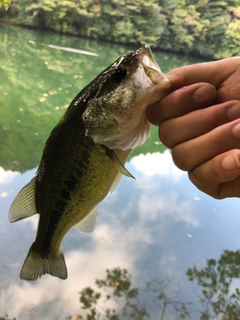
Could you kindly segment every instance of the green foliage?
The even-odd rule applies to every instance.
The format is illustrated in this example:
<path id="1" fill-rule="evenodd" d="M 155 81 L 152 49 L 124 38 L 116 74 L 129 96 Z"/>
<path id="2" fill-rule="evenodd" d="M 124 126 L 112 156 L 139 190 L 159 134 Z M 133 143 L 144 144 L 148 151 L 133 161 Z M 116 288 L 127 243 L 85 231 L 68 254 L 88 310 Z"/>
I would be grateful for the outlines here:
<path id="1" fill-rule="evenodd" d="M 240 38 L 240 0 L 171 0 L 167 1 L 159 0 L 110 0 L 86 0 L 82 1 L 74 0 L 59 1 L 55 0 L 37 0 L 33 2 L 29 0 L 12 1 L 8 11 L 0 10 L 0 17 L 5 21 L 11 20 L 17 23 L 52 30 L 63 33 L 68 33 L 84 37 L 88 37 L 122 43 L 148 43 L 153 47 L 161 49 L 194 54 L 215 58 L 223 58 L 239 54 Z M 1 0 L 1 3 L 9 4 L 11 0 Z"/>
<path id="2" fill-rule="evenodd" d="M 2 5 L 6 11 L 7 10 L 8 10 L 10 3 L 11 5 L 12 0 L 0 0 L 0 9 Z"/>
<path id="3" fill-rule="evenodd" d="M 240 265 L 240 251 L 233 252 L 228 250 L 225 250 L 218 261 L 211 259 L 207 260 L 207 264 L 205 268 L 199 269 L 195 265 L 193 268 L 189 268 L 186 273 L 190 281 L 196 281 L 199 286 L 202 287 L 202 298 L 200 298 L 200 302 L 205 305 L 205 309 L 202 313 L 201 319 L 206 319 L 204 315 L 213 313 L 216 314 L 222 314 L 227 316 L 223 319 L 237 319 L 240 313 L 240 307 L 239 303 L 240 295 L 240 291 L 237 285 L 236 280 L 239 285 Z"/>

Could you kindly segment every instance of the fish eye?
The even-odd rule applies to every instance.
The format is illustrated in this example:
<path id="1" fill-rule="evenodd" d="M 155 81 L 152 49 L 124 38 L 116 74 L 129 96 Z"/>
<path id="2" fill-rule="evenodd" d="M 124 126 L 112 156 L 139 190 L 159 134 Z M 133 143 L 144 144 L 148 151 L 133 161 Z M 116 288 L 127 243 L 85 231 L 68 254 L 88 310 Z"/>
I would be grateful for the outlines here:
<path id="1" fill-rule="evenodd" d="M 116 67 L 112 75 L 114 79 L 115 80 L 119 82 L 125 78 L 127 74 L 127 70 L 125 66 L 121 65 L 117 66 L 119 67 Z"/>

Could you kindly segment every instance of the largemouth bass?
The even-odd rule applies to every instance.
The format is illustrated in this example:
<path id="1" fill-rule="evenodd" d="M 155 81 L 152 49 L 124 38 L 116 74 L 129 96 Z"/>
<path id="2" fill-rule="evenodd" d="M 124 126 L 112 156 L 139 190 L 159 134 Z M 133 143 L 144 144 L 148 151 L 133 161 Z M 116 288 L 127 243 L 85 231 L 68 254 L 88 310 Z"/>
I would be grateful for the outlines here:
<path id="1" fill-rule="evenodd" d="M 96 224 L 97 210 L 97 204 L 104 199 L 109 192 L 113 191 L 122 174 L 132 176 L 124 166 L 127 159 L 132 150 L 139 145 L 144 143 L 149 136 L 150 130 L 150 124 L 146 117 L 146 106 L 161 99 L 174 89 L 157 64 L 148 45 L 144 45 L 140 49 L 122 56 L 99 75 L 77 95 L 47 139 L 41 160 L 36 175 L 19 193 L 14 200 L 9 211 L 9 219 L 11 223 L 39 213 L 39 220 L 36 238 L 29 250 L 20 274 L 20 279 L 31 280 L 36 280 L 46 273 L 63 279 L 67 279 L 67 270 L 64 257 L 61 248 L 62 239 L 71 227 L 76 226 L 83 232 L 89 232 L 94 230 Z"/>

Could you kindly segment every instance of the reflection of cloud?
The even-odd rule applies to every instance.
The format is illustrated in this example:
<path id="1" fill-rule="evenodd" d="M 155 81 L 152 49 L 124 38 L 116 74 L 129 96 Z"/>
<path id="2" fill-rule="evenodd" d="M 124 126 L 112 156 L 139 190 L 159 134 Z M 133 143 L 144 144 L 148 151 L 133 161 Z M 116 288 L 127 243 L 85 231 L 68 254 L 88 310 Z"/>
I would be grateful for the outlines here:
<path id="1" fill-rule="evenodd" d="M 25 219 L 21 220 L 21 222 L 28 223 L 30 223 L 31 227 L 33 230 L 37 230 L 39 218 L 39 215 L 37 214 L 35 214 L 31 217 L 29 217 Z"/>
<path id="2" fill-rule="evenodd" d="M 30 283 L 22 281 L 8 284 L 7 288 L 0 291 L 0 310 L 19 320 L 26 319 L 25 309 L 36 308 L 36 316 L 40 319 L 64 319 L 69 315 L 75 315 L 81 313 L 78 292 L 88 286 L 94 287 L 95 278 L 105 278 L 105 270 L 117 267 L 125 268 L 133 275 L 134 279 L 140 279 L 143 283 L 150 277 L 164 277 L 173 276 L 180 279 L 185 271 L 191 246 L 190 241 L 186 234 L 192 232 L 191 228 L 199 226 L 198 216 L 195 215 L 199 201 L 194 200 L 200 191 L 193 193 L 190 188 L 185 188 L 187 181 L 187 175 L 183 175 L 181 171 L 175 168 L 168 151 L 163 154 L 157 154 L 134 157 L 129 164 L 131 172 L 136 176 L 136 180 L 123 177 L 118 189 L 99 206 L 98 226 L 92 234 L 77 234 L 76 230 L 71 230 L 64 240 L 63 245 L 69 275 L 66 281 L 61 280 L 47 275 L 42 277 L 37 283 Z M 37 229 L 38 215 L 22 220 L 30 223 L 30 228 Z M 27 255 L 29 243 L 26 247 L 26 236 L 18 234 Z M 19 272 L 22 263 L 19 258 L 15 263 L 21 263 L 11 267 L 15 274 Z M 196 255 L 192 254 L 192 260 L 196 261 Z M 29 227 L 24 224 L 24 230 Z M 99 240 L 104 238 L 104 244 Z M 72 250 L 66 250 L 66 246 Z"/>
<path id="3" fill-rule="evenodd" d="M 131 162 L 137 170 L 142 172 L 146 175 L 153 175 L 157 174 L 164 175 L 173 174 L 174 177 L 180 176 L 184 174 L 184 172 L 178 169 L 173 163 L 170 151 L 166 150 L 163 154 L 159 153 L 148 154 L 144 155 L 142 154 L 138 156 L 131 159 Z"/>
<path id="4" fill-rule="evenodd" d="M 4 169 L 0 167 L 0 183 L 7 183 L 11 182 L 14 178 L 16 176 L 21 174 L 19 172 L 15 172 L 10 170 L 5 171 Z"/>
<path id="5" fill-rule="evenodd" d="M 66 281 L 61 280 L 47 275 L 42 277 L 37 283 L 30 283 L 22 281 L 20 284 L 12 284 L 4 291 L 0 292 L 0 310 L 4 310 L 11 317 L 15 317 L 19 320 L 24 319 L 25 310 L 32 308 L 36 308 L 36 316 L 42 319 L 48 319 L 50 315 L 54 319 L 60 318 L 63 319 L 69 315 L 75 315 L 81 313 L 78 292 L 82 289 L 88 286 L 95 287 L 94 282 L 96 278 L 105 278 L 105 269 L 111 269 L 119 266 L 127 269 L 132 275 L 136 276 L 135 264 L 139 261 L 146 251 L 149 244 L 153 243 L 154 239 L 150 229 L 146 230 L 143 223 L 140 219 L 133 224 L 126 226 L 120 222 L 121 218 L 117 219 L 113 219 L 107 223 L 100 223 L 96 229 L 92 234 L 79 234 L 79 250 L 73 250 L 69 252 L 65 252 L 65 257 L 69 275 Z M 105 238 L 105 244 L 101 243 L 100 238 Z M 81 246 L 81 237 L 84 241 L 84 245 Z M 111 212 L 104 212 L 108 216 L 112 214 Z M 51 311 L 48 315 L 48 306 Z M 86 245 L 86 238 L 88 244 Z"/>
<path id="6" fill-rule="evenodd" d="M 186 174 L 175 166 L 171 158 L 171 153 L 167 149 L 164 154 L 156 153 L 154 154 L 140 155 L 132 159 L 131 164 L 139 171 L 143 173 L 138 179 L 142 181 L 137 186 L 139 196 L 138 201 L 139 211 L 142 219 L 150 221 L 156 221 L 163 217 L 172 216 L 175 221 L 183 221 L 195 227 L 199 225 L 198 220 L 195 215 L 195 211 L 192 194 L 188 191 L 187 198 L 184 194 L 182 186 L 186 179 Z"/>
<path id="7" fill-rule="evenodd" d="M 229 295 L 231 295 L 237 292 L 235 291 L 238 290 L 239 290 L 240 284 L 240 279 L 234 278 L 233 278 L 230 284 L 229 289 Z"/>
<path id="8" fill-rule="evenodd" d="M 168 194 L 161 193 L 159 194 L 149 192 L 141 195 L 139 201 L 139 206 L 140 210 L 141 218 L 147 220 L 159 220 L 161 215 L 161 221 L 163 217 L 169 216 L 167 217 L 172 216 L 175 221 L 183 221 L 195 227 L 199 225 L 198 219 L 196 218 L 195 213 L 194 207 L 190 201 L 184 201 L 180 199 L 178 194 L 170 191 Z"/>
<path id="9" fill-rule="evenodd" d="M 31 283 L 22 281 L 20 284 L 12 284 L 4 291 L 0 292 L 0 311 L 7 312 L 10 317 L 15 317 L 19 320 L 24 319 L 24 314 L 26 310 L 34 307 L 39 319 L 49 319 L 50 315 L 52 319 L 65 319 L 66 316 L 80 313 L 79 297 L 78 292 L 82 289 L 88 286 L 95 287 L 94 282 L 96 278 L 104 278 L 106 268 L 113 268 L 120 266 L 127 269 L 131 272 L 133 268 L 133 260 L 129 252 L 129 248 L 126 248 L 126 235 L 122 238 L 121 230 L 115 231 L 111 230 L 110 226 L 103 225 L 99 227 L 93 238 L 87 234 L 93 244 L 93 248 L 90 249 L 82 248 L 78 250 L 71 251 L 65 255 L 69 275 L 66 281 L 61 280 L 47 275 L 42 277 L 37 283 Z M 106 242 L 104 245 L 99 241 L 100 235 L 106 237 Z M 49 314 L 48 305 L 51 311 Z M 131 249 L 133 249 L 133 243 Z"/>

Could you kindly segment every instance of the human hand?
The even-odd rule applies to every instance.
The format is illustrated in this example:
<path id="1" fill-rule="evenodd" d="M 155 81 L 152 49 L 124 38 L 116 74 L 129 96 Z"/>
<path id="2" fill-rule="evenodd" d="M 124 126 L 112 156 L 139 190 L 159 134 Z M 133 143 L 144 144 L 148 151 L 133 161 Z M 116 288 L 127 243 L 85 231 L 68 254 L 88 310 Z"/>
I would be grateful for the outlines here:
<path id="1" fill-rule="evenodd" d="M 190 180 L 202 191 L 217 199 L 229 197 L 240 197 L 240 56 L 217 61 L 197 64 L 171 70 L 167 75 L 170 81 L 177 89 L 160 101 L 148 107 L 147 116 L 152 123 L 159 126 L 159 137 L 163 144 L 172 150 L 172 156 L 175 163 L 179 168 L 188 172 Z"/>

